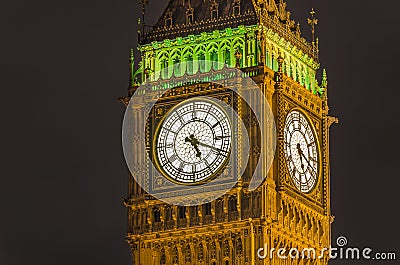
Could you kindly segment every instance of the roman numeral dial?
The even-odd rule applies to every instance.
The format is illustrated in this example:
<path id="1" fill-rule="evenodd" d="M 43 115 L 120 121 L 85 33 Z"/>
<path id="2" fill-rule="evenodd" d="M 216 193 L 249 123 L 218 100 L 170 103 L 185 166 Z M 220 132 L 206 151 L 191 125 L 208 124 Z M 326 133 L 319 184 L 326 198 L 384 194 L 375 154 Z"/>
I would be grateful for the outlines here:
<path id="1" fill-rule="evenodd" d="M 284 131 L 284 142 L 285 140 L 284 150 L 289 173 L 294 184 L 301 192 L 306 193 L 311 192 L 317 183 L 319 175 L 319 153 L 315 130 L 305 115 L 301 111 L 295 110 L 287 114 Z"/>
<path id="2" fill-rule="evenodd" d="M 170 180 L 179 184 L 196 185 L 203 183 L 212 178 L 226 165 L 230 155 L 232 142 L 232 132 L 230 120 L 224 110 L 213 102 L 202 99 L 191 99 L 183 102 L 169 111 L 161 124 L 159 124 L 155 138 L 154 150 L 158 166 L 161 172 Z"/>

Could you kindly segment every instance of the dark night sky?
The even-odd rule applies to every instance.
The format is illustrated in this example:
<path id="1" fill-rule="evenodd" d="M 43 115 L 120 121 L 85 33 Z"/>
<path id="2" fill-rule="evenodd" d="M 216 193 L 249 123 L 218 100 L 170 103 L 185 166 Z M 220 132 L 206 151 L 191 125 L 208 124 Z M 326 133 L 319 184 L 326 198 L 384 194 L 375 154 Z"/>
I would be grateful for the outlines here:
<path id="1" fill-rule="evenodd" d="M 126 226 L 126 213 L 121 199 L 126 193 L 126 168 L 121 149 L 120 136 L 124 108 L 114 99 L 127 93 L 129 48 L 135 46 L 138 6 L 134 0 L 114 1 L 93 0 L 79 1 L 21 0 L 2 2 L 0 19 L 0 81 L 2 93 L 1 102 L 1 147 L 2 161 L 0 197 L 0 265 L 90 265 L 130 264 L 129 249 L 124 241 Z M 332 210 L 336 218 L 333 227 L 333 240 L 339 235 L 348 236 L 351 245 L 363 247 L 368 246 L 380 251 L 396 251 L 399 257 L 399 153 L 399 85 L 398 76 L 400 56 L 398 46 L 400 35 L 399 1 L 287 0 L 293 17 L 302 22 L 303 32 L 307 30 L 305 20 L 311 7 L 316 7 L 320 21 L 319 30 L 322 66 L 328 69 L 330 85 L 330 103 L 332 114 L 340 117 L 341 124 L 332 128 Z M 167 1 L 152 2 L 148 23 L 154 21 Z M 364 261 L 336 261 L 331 264 L 371 264 Z"/>

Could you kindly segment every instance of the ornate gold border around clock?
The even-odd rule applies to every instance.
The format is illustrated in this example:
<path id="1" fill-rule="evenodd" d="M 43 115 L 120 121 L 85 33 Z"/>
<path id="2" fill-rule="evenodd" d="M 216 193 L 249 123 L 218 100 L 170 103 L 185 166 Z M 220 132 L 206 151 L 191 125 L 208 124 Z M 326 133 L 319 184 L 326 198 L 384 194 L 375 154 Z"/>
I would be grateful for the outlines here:
<path id="1" fill-rule="evenodd" d="M 315 194 L 322 182 L 322 177 L 324 169 L 323 167 L 322 160 L 322 151 L 320 141 L 320 134 L 318 134 L 313 121 L 311 117 L 304 110 L 299 107 L 294 107 L 289 110 L 285 115 L 285 123 L 286 125 L 286 120 L 288 115 L 293 111 L 297 111 L 304 115 L 307 121 L 311 127 L 317 145 L 318 163 L 318 172 L 317 181 L 312 189 L 308 192 L 303 192 L 299 191 L 297 187 L 295 186 L 293 182 L 292 177 L 289 172 L 287 165 L 288 161 L 287 162 L 286 156 L 284 156 L 285 166 L 286 171 L 289 177 L 291 185 L 296 188 L 294 189 L 296 193 L 302 192 L 301 195 L 309 197 Z M 283 130 L 285 129 L 284 127 Z"/>

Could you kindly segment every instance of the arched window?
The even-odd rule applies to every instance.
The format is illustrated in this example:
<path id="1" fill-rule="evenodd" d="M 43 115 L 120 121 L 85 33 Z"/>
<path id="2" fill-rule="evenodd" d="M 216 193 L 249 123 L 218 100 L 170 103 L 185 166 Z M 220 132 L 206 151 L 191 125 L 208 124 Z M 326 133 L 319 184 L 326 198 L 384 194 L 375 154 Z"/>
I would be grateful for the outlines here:
<path id="1" fill-rule="evenodd" d="M 193 17 L 193 14 L 188 14 L 187 17 L 187 24 L 193 24 L 193 19 L 194 21 Z"/>
<path id="2" fill-rule="evenodd" d="M 216 254 L 216 243 L 214 242 L 212 242 L 210 248 L 210 257 L 213 259 L 215 259 L 217 255 Z M 215 262 L 214 263 L 215 265 Z"/>
<path id="3" fill-rule="evenodd" d="M 230 248 L 229 244 L 227 240 L 225 240 L 224 243 L 224 257 L 229 257 L 230 253 Z"/>
<path id="4" fill-rule="evenodd" d="M 162 78 L 168 78 L 168 62 L 167 58 L 163 58 L 162 60 L 161 58 L 160 64 L 161 68 L 161 72 Z"/>
<path id="5" fill-rule="evenodd" d="M 198 217 L 198 206 L 194 206 L 190 207 L 190 216 L 193 217 Z"/>
<path id="6" fill-rule="evenodd" d="M 218 200 L 216 204 L 216 212 L 219 213 L 223 213 L 223 200 Z"/>
<path id="7" fill-rule="evenodd" d="M 186 219 L 186 207 L 184 206 L 180 206 L 178 209 L 178 215 L 179 219 Z"/>
<path id="8" fill-rule="evenodd" d="M 139 215 L 136 211 L 133 215 L 133 225 L 135 226 L 139 225 Z"/>
<path id="9" fill-rule="evenodd" d="M 272 69 L 271 62 L 271 53 L 268 48 L 266 51 L 266 66 Z"/>
<path id="10" fill-rule="evenodd" d="M 165 27 L 169 28 L 170 26 L 171 28 L 173 23 L 172 18 L 172 12 L 170 12 L 169 9 L 166 13 L 165 18 L 164 16 L 165 23 Z"/>
<path id="11" fill-rule="evenodd" d="M 273 55 L 272 60 L 272 70 L 277 71 L 278 69 L 278 65 L 277 56 Z"/>
<path id="12" fill-rule="evenodd" d="M 168 207 L 168 208 L 165 209 L 165 220 L 168 221 L 172 220 L 172 209 Z"/>
<path id="13" fill-rule="evenodd" d="M 166 263 L 166 257 L 164 248 L 162 248 L 161 251 L 160 261 L 160 265 L 165 265 Z"/>
<path id="14" fill-rule="evenodd" d="M 188 74 L 190 75 L 193 74 L 193 57 L 192 53 L 190 53 L 185 56 L 186 68 L 187 75 Z"/>
<path id="15" fill-rule="evenodd" d="M 215 70 L 219 69 L 218 68 L 218 54 L 216 50 L 213 50 L 210 54 L 210 59 L 212 62 L 212 68 Z"/>
<path id="16" fill-rule="evenodd" d="M 201 242 L 199 245 L 198 256 L 198 260 L 201 261 L 204 259 L 204 250 L 203 245 Z"/>
<path id="17" fill-rule="evenodd" d="M 186 249 L 185 262 L 191 262 L 191 249 L 189 243 L 186 247 Z"/>
<path id="18" fill-rule="evenodd" d="M 248 210 L 249 208 L 249 197 L 248 195 L 244 195 L 242 198 L 242 207 L 244 210 Z"/>
<path id="19" fill-rule="evenodd" d="M 172 27 L 172 19 L 173 18 L 169 17 L 165 19 L 165 26 L 168 27 Z"/>
<path id="20" fill-rule="evenodd" d="M 304 86 L 309 90 L 311 90 L 310 81 L 309 75 L 307 70 L 308 69 L 304 68 L 304 77 L 305 75 L 304 84 L 305 82 Z"/>
<path id="21" fill-rule="evenodd" d="M 214 20 L 218 19 L 218 10 L 212 10 L 211 12 L 211 16 L 212 20 Z"/>
<path id="22" fill-rule="evenodd" d="M 145 224 L 147 224 L 147 212 L 143 212 L 142 215 L 142 222 L 143 226 Z"/>
<path id="23" fill-rule="evenodd" d="M 244 67 L 244 63 L 243 65 L 244 59 L 244 39 L 240 38 L 238 38 L 233 41 L 233 45 L 234 59 L 233 57 L 234 61 L 233 63 L 231 59 L 231 63 L 237 65 L 238 65 L 238 62 L 240 67 Z M 239 59 L 239 63 L 238 61 Z"/>
<path id="24" fill-rule="evenodd" d="M 219 16 L 218 9 L 218 3 L 214 2 L 211 7 L 211 19 L 213 20 L 217 20 Z"/>
<path id="25" fill-rule="evenodd" d="M 178 76 L 177 77 L 181 76 L 180 65 L 181 61 L 179 56 L 177 56 L 173 58 L 173 63 L 174 67 L 173 68 L 174 72 L 174 76 Z"/>
<path id="26" fill-rule="evenodd" d="M 205 56 L 204 52 L 201 52 L 198 57 L 199 65 L 199 70 L 204 73 L 206 70 L 205 60 Z"/>
<path id="27" fill-rule="evenodd" d="M 187 17 L 186 22 L 188 24 L 193 24 L 194 20 L 194 14 L 193 16 L 194 9 L 192 8 L 188 8 L 186 12 L 186 19 Z"/>
<path id="28" fill-rule="evenodd" d="M 157 223 L 161 222 L 161 216 L 160 211 L 159 209 L 155 209 L 153 212 L 153 219 L 155 223 Z"/>
<path id="29" fill-rule="evenodd" d="M 224 57 L 224 64 L 228 65 L 229 67 L 231 64 L 231 53 L 230 49 L 226 48 L 225 49 L 223 53 Z"/>
<path id="30" fill-rule="evenodd" d="M 236 16 L 240 15 L 240 6 L 234 6 L 234 7 L 233 11 L 234 9 L 233 13 L 234 11 L 234 16 Z"/>
<path id="31" fill-rule="evenodd" d="M 257 193 L 254 198 L 254 203 L 253 208 L 261 209 L 259 208 L 261 208 L 261 204 L 260 195 Z"/>
<path id="32" fill-rule="evenodd" d="M 229 201 L 229 212 L 237 212 L 237 201 L 235 196 L 234 196 L 230 198 Z"/>
<path id="33" fill-rule="evenodd" d="M 203 205 L 203 215 L 207 216 L 212 215 L 211 208 L 211 203 L 206 203 L 208 204 Z"/>
<path id="34" fill-rule="evenodd" d="M 242 242 L 240 238 L 236 241 L 236 255 L 242 255 L 243 250 L 242 249 Z"/>
<path id="35" fill-rule="evenodd" d="M 179 263 L 178 251 L 177 247 L 174 247 L 172 251 L 173 257 L 172 256 L 173 263 L 174 265 Z"/>

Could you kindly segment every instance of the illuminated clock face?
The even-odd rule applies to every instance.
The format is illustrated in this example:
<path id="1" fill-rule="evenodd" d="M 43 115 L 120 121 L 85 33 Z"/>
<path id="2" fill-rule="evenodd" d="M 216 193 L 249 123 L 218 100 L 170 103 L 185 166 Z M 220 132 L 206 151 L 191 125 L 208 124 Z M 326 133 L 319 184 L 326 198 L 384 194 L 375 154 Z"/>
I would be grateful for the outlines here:
<path id="1" fill-rule="evenodd" d="M 158 166 L 167 178 L 180 184 L 194 185 L 206 182 L 215 176 L 226 164 L 230 155 L 232 140 L 232 133 L 230 120 L 224 111 L 212 101 L 207 101 L 202 100 L 189 100 L 185 101 L 174 108 L 168 113 L 159 127 L 154 144 L 157 162 Z"/>
<path id="2" fill-rule="evenodd" d="M 318 180 L 319 162 L 319 158 L 318 147 L 313 127 L 310 124 L 304 114 L 296 110 L 289 113 L 286 119 L 284 133 L 285 149 L 284 149 L 289 172 L 295 185 L 301 192 L 306 193 L 310 192 L 315 186 Z"/>

